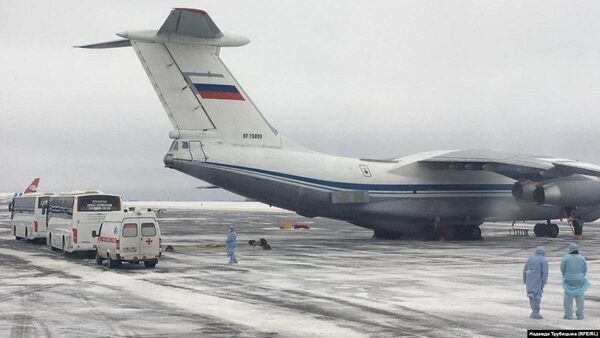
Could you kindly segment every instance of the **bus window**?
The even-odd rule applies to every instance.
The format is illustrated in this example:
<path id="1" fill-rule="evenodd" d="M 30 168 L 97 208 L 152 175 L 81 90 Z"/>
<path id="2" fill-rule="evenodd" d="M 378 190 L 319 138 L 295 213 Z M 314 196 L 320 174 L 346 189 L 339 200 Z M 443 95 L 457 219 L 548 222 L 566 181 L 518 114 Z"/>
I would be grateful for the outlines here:
<path id="1" fill-rule="evenodd" d="M 152 237 L 156 236 L 156 229 L 154 224 L 152 223 L 142 223 L 141 226 L 141 233 L 142 237 Z"/>
<path id="2" fill-rule="evenodd" d="M 35 209 L 36 203 L 36 197 L 18 197 L 20 198 L 15 198 L 13 201 L 13 211 L 17 213 L 33 213 Z"/>
<path id="3" fill-rule="evenodd" d="M 137 237 L 138 233 L 137 228 L 137 224 L 133 223 L 127 223 L 129 224 L 124 224 L 123 229 L 123 237 Z"/>
<path id="4" fill-rule="evenodd" d="M 49 212 L 52 217 L 56 216 L 57 217 L 71 219 L 73 214 L 74 197 L 52 197 L 49 201 Z"/>
<path id="5" fill-rule="evenodd" d="M 117 211 L 121 209 L 121 204 L 119 196 L 103 195 L 92 195 L 90 196 L 80 196 L 78 199 L 78 211 L 82 212 L 91 211 Z"/>

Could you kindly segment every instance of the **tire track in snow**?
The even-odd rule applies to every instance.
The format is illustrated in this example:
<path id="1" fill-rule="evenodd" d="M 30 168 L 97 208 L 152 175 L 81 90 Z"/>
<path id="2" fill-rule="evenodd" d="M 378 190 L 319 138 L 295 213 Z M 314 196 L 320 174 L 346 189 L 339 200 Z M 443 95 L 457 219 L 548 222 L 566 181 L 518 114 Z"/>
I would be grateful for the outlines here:
<path id="1" fill-rule="evenodd" d="M 336 325 L 328 321 L 304 314 L 267 305 L 260 305 L 213 296 L 205 295 L 155 284 L 151 282 L 137 279 L 131 276 L 118 274 L 111 271 L 100 271 L 96 268 L 89 267 L 62 260 L 56 260 L 34 254 L 4 249 L 0 249 L 0 254 L 14 256 L 28 261 L 32 265 L 59 271 L 67 271 L 71 274 L 81 278 L 83 282 L 91 282 L 101 285 L 121 288 L 141 298 L 147 298 L 209 317 L 214 317 L 241 325 L 253 328 L 258 331 L 268 330 L 268 333 L 276 332 L 288 336 L 332 336 L 355 337 L 367 336 L 364 333 Z M 291 326 L 290 320 L 294 320 Z"/>

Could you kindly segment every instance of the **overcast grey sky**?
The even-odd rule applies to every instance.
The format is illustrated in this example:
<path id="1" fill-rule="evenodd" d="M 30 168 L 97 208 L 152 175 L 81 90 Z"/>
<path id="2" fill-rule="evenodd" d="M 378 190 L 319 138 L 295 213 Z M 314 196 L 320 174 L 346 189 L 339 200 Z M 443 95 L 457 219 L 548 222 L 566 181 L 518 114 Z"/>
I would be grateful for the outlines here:
<path id="1" fill-rule="evenodd" d="M 222 31 L 249 37 L 252 42 L 241 48 L 223 48 L 221 57 L 272 125 L 289 138 L 308 147 L 331 154 L 358 157 L 394 157 L 420 151 L 463 148 L 487 148 L 558 156 L 600 163 L 600 2 L 596 1 L 263 1 L 175 1 L 153 0 L 51 1 L 1 0 L 0 5 L 0 113 L 0 192 L 22 191 L 34 176 L 42 177 L 41 190 L 63 191 L 78 188 L 97 188 L 122 194 L 126 199 L 165 199 L 176 200 L 233 198 L 230 193 L 193 189 L 203 182 L 162 166 L 162 157 L 169 147 L 168 131 L 172 128 L 133 50 L 129 48 L 106 50 L 79 50 L 70 46 L 116 39 L 115 31 L 159 28 L 173 7 L 205 8 Z"/>

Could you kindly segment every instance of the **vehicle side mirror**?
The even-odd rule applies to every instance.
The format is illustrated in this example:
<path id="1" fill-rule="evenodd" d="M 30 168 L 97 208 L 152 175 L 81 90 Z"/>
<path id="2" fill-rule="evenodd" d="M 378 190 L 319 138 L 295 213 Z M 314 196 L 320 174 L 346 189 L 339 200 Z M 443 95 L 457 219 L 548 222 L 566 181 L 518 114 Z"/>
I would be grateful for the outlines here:
<path id="1" fill-rule="evenodd" d="M 95 230 L 92 231 L 92 236 L 93 238 L 97 237 L 97 234 Z"/>

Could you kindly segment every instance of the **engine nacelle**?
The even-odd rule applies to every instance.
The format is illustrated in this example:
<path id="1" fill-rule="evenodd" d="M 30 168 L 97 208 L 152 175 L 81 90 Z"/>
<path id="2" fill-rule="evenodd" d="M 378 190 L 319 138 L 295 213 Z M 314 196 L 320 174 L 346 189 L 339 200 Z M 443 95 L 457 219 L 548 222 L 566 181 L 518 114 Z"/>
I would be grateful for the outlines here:
<path id="1" fill-rule="evenodd" d="M 516 182 L 513 186 L 512 190 L 512 194 L 515 199 L 519 201 L 533 201 L 533 194 L 539 183 L 535 183 L 530 181 L 523 182 Z"/>
<path id="2" fill-rule="evenodd" d="M 533 200 L 539 204 L 547 204 L 565 207 L 570 207 L 587 206 L 600 205 L 600 181 L 592 179 L 585 179 L 583 180 L 562 180 L 538 186 L 533 193 Z"/>

